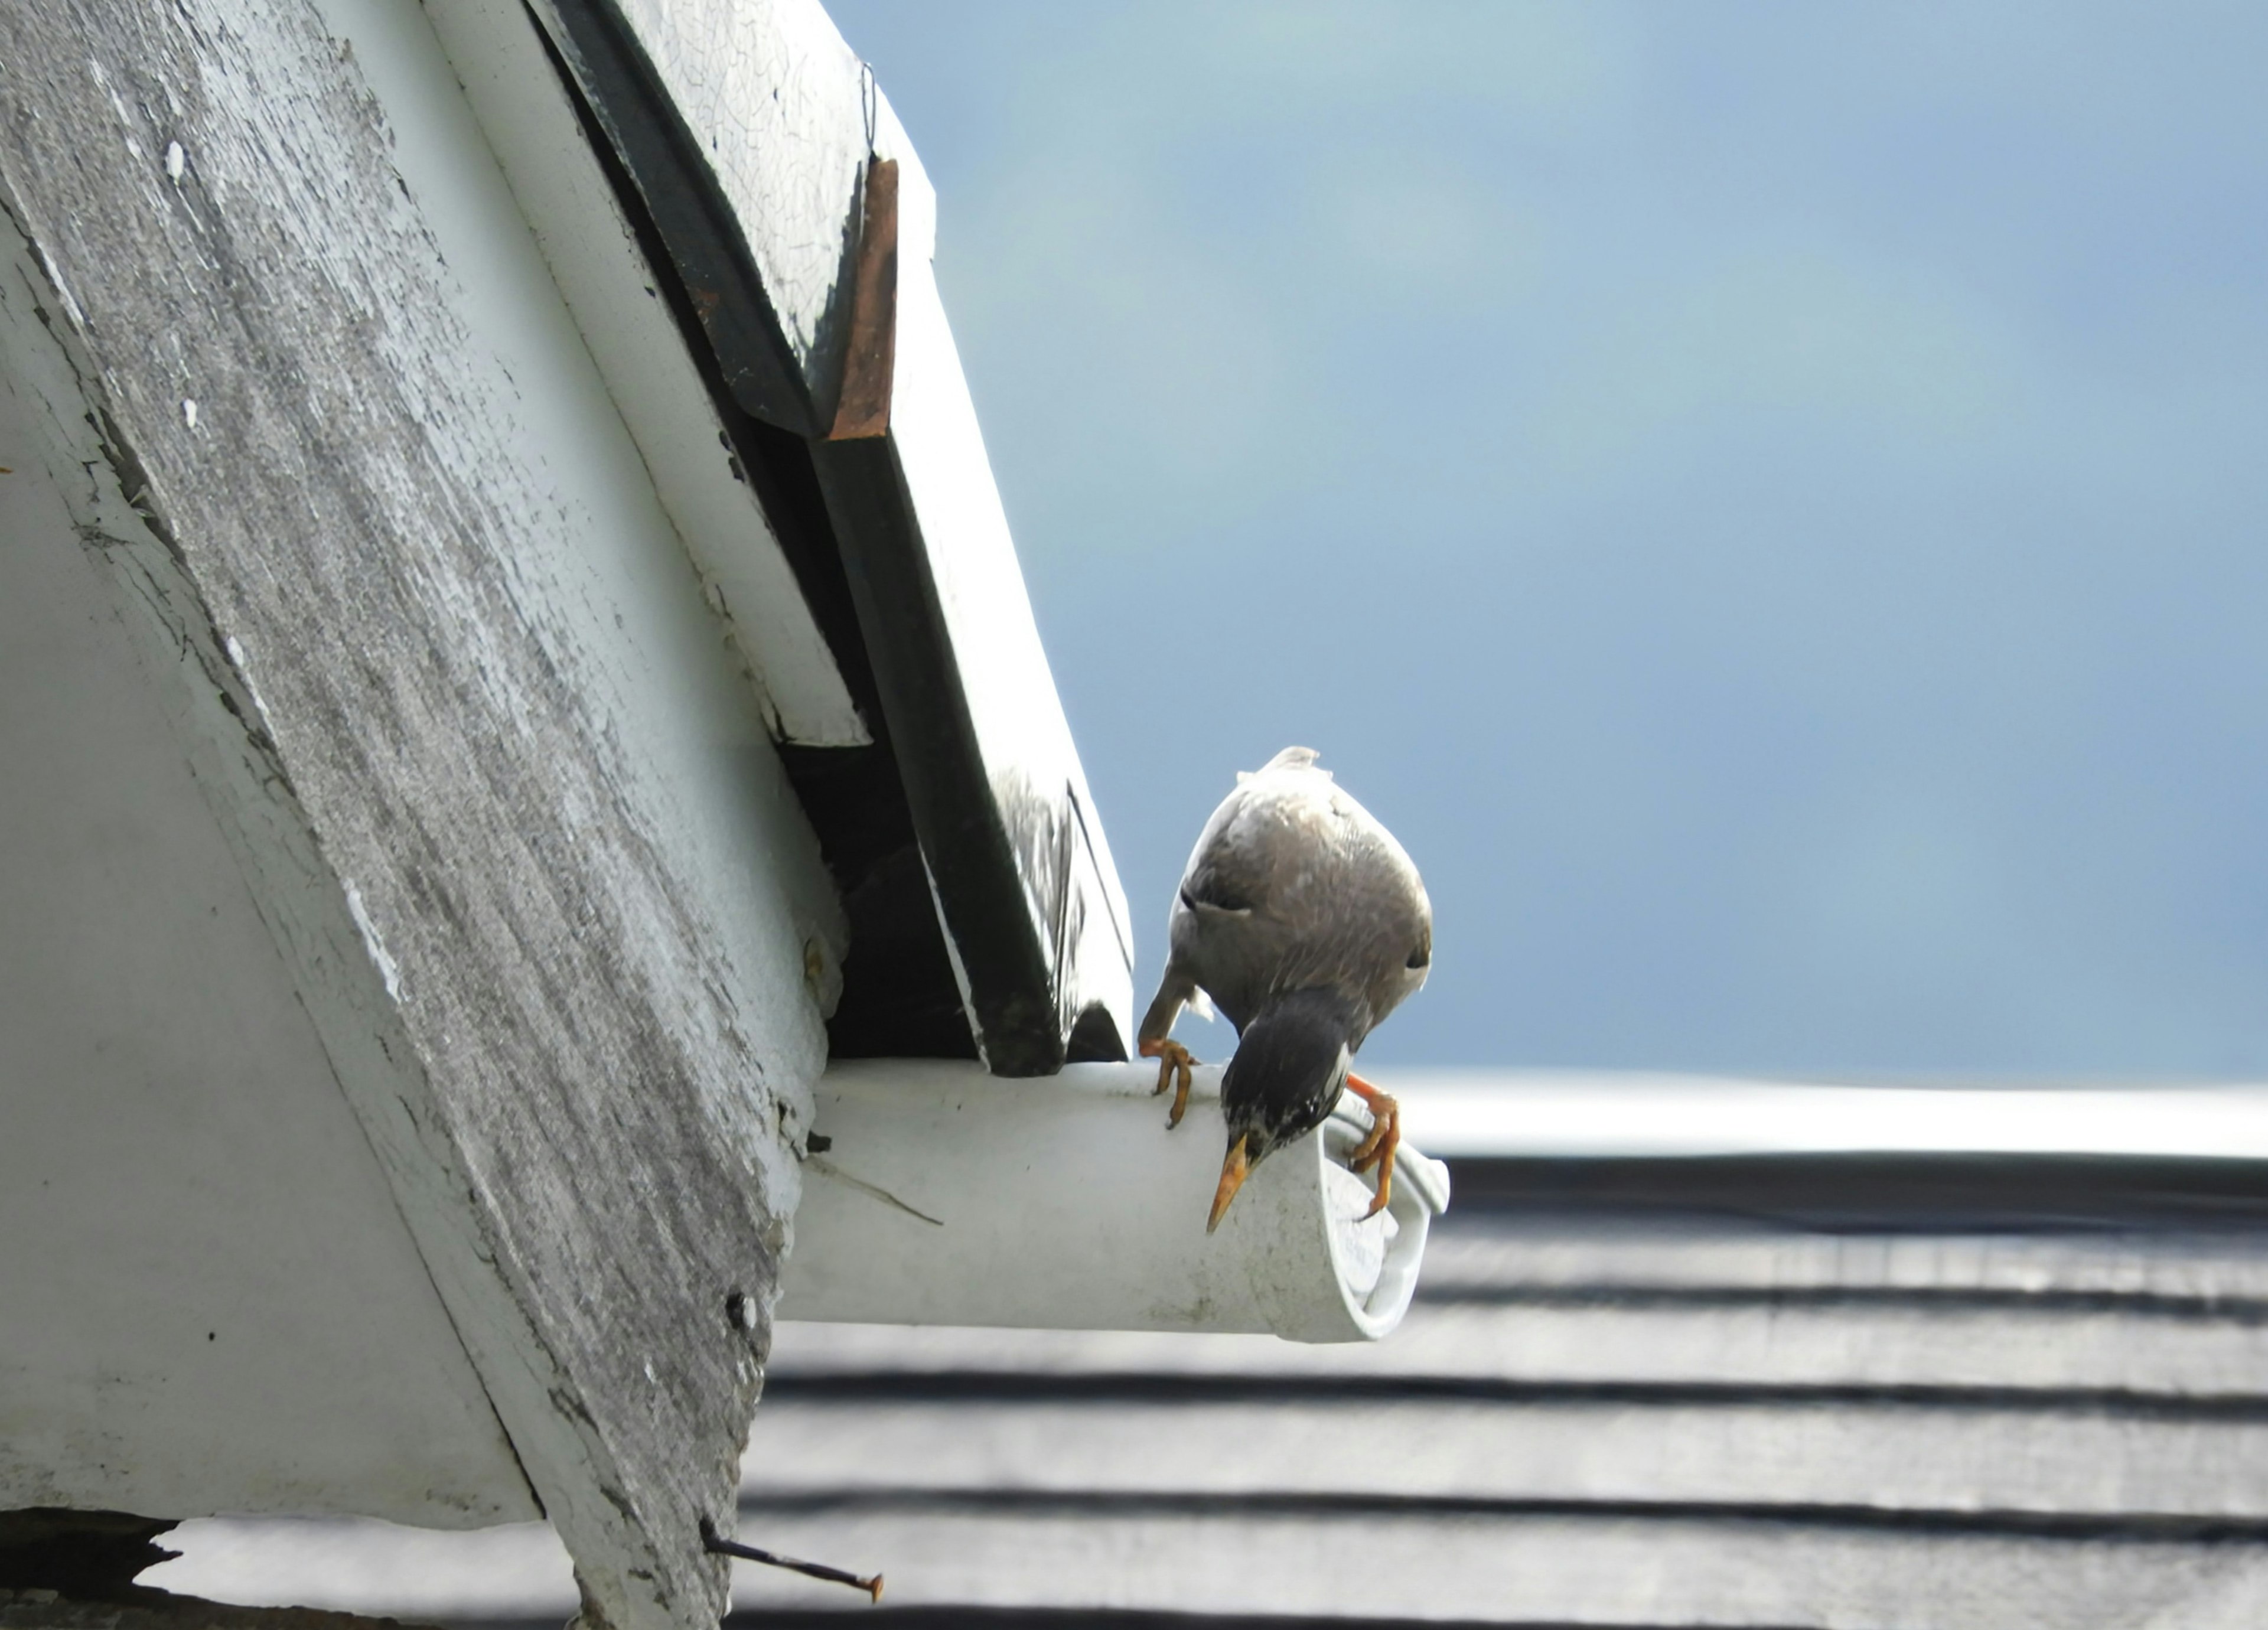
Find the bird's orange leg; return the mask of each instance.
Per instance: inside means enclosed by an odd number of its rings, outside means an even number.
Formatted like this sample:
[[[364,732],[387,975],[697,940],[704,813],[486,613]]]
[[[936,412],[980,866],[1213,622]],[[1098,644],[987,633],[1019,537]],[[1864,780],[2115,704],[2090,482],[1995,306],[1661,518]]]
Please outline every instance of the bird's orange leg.
[[[1373,1117],[1373,1129],[1349,1155],[1349,1169],[1359,1173],[1376,1166],[1378,1171],[1376,1194],[1364,1218],[1377,1214],[1389,1204],[1395,1155],[1400,1139],[1398,1103],[1393,1097],[1349,1073],[1345,1085],[1365,1101]]]
[[[1160,1076],[1152,1096],[1165,1093],[1170,1084],[1174,1087],[1174,1097],[1169,1111],[1168,1128],[1176,1127],[1185,1114],[1193,1081],[1192,1066],[1196,1061],[1186,1047],[1170,1037],[1140,1042],[1138,1051],[1142,1057],[1160,1058]]]

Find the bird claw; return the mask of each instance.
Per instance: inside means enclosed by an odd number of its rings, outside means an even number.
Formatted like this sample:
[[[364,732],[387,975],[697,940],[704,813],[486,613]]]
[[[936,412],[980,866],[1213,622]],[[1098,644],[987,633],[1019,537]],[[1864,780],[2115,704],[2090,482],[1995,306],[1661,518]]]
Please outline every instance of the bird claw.
[[[1169,1130],[1179,1125],[1185,1115],[1193,1082],[1192,1066],[1196,1061],[1186,1046],[1169,1038],[1158,1042],[1145,1042],[1140,1046],[1141,1056],[1160,1058],[1160,1063],[1159,1080],[1152,1096],[1163,1095],[1171,1085],[1175,1092],[1167,1124]]]
[[[1392,1180],[1400,1137],[1398,1103],[1391,1096],[1350,1074],[1346,1084],[1364,1100],[1371,1113],[1373,1124],[1369,1132],[1348,1155],[1348,1168],[1359,1175],[1376,1169],[1377,1179],[1374,1199],[1363,1216],[1365,1221],[1386,1209],[1390,1201]]]

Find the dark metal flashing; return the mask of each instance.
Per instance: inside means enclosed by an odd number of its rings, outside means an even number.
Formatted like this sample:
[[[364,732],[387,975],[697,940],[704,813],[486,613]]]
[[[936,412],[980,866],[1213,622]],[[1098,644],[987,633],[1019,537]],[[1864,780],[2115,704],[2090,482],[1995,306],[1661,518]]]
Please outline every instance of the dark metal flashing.
[[[551,10],[564,33],[551,43],[568,58],[572,75],[664,247],[666,264],[681,282],[733,399],[753,415],[799,434],[814,434],[833,420],[841,380],[841,306],[851,280],[841,277],[821,328],[810,372],[799,365],[763,285],[744,233],[690,130],[612,0],[552,0]],[[850,266],[855,248],[856,219],[844,222],[843,264]]]

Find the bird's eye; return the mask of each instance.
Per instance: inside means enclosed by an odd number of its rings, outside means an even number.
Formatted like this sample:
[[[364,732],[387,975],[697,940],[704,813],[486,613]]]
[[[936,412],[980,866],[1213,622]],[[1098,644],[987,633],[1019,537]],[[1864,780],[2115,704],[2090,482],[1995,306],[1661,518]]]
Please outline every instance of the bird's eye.
[[[1430,940],[1421,943],[1411,952],[1405,964],[1407,970],[1415,970],[1426,969],[1430,963]]]

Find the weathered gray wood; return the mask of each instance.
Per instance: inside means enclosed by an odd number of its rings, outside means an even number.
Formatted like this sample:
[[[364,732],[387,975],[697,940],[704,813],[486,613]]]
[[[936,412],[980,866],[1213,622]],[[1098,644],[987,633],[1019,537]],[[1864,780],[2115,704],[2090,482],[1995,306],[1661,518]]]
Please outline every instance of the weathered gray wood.
[[[400,171],[386,114],[342,46],[301,5],[192,4],[165,11],[91,1],[0,11],[0,172],[14,254],[4,291],[11,366],[47,369],[54,469],[81,471],[78,514],[170,693],[180,738],[530,1479],[582,1566],[593,1616],[622,1624],[704,1624],[722,1604],[723,1568],[700,1553],[696,1525],[725,1501],[758,1379],[765,1305],[796,1183],[790,1156],[824,1042],[804,967],[831,911],[814,849],[651,490],[593,486],[584,459],[635,470],[629,446],[543,439],[530,425],[563,409],[537,346],[484,332],[513,311],[572,333],[495,172]],[[363,49],[411,52],[427,117],[471,123],[417,13],[371,7]],[[430,189],[461,181],[490,190],[431,214]]]

